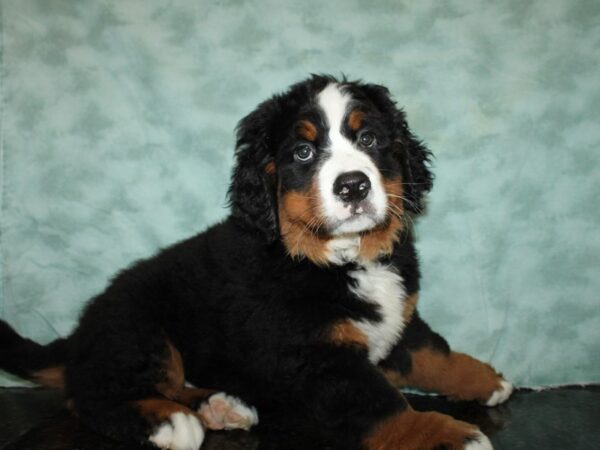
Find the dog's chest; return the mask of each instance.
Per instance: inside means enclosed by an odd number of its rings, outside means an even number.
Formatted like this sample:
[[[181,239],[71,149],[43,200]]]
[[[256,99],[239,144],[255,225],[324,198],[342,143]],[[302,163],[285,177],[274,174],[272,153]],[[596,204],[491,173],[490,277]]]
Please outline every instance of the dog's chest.
[[[353,322],[367,336],[369,345],[369,358],[373,363],[377,363],[386,357],[400,338],[405,325],[403,315],[404,301],[406,297],[406,293],[402,278],[391,266],[376,262],[365,264],[360,268],[349,273],[356,283],[350,286],[350,290],[361,299],[374,305],[381,317],[379,321],[359,320]]]

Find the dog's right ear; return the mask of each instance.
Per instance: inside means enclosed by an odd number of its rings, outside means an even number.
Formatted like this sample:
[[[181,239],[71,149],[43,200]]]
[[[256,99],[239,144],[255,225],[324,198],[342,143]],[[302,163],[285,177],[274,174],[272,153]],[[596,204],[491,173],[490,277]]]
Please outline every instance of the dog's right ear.
[[[272,242],[279,238],[279,227],[278,223],[275,174],[272,173],[273,161],[275,152],[273,138],[273,123],[279,109],[277,99],[273,98],[262,103],[252,112],[240,121],[237,128],[237,138],[235,154],[235,164],[229,189],[228,194],[232,215],[240,220],[248,228],[260,232],[268,242]]]

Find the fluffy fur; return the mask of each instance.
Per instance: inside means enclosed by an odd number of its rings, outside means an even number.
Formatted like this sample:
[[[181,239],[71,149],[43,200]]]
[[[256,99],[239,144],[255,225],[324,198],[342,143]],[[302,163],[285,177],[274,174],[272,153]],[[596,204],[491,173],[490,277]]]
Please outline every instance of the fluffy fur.
[[[199,448],[206,428],[250,427],[264,413],[266,417],[279,416],[293,430],[302,429],[335,447],[377,449],[492,448],[475,427],[438,414],[414,412],[396,388],[404,385],[433,390],[453,398],[495,404],[506,399],[513,387],[489,366],[463,354],[452,352],[444,339],[432,331],[416,312],[420,272],[408,218],[422,212],[424,194],[431,188],[430,153],[410,132],[403,112],[397,108],[385,87],[315,75],[262,103],[239,123],[234,169],[229,194],[232,215],[224,221],[119,273],[105,290],[90,301],[72,335],[45,347],[22,338],[5,323],[0,323],[0,367],[43,384],[63,387],[72,408],[87,426],[113,438],[150,443],[163,448]],[[207,407],[230,397],[216,391],[224,391],[250,404],[219,414]]]

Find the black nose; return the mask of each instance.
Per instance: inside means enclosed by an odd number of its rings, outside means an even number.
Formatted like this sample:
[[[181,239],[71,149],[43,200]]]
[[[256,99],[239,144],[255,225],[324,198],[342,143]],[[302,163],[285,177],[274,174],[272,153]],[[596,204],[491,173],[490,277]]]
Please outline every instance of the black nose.
[[[353,171],[344,173],[338,176],[334,183],[333,190],[334,194],[340,198],[345,202],[356,202],[365,198],[369,193],[371,186],[370,180],[365,173],[358,171]]]

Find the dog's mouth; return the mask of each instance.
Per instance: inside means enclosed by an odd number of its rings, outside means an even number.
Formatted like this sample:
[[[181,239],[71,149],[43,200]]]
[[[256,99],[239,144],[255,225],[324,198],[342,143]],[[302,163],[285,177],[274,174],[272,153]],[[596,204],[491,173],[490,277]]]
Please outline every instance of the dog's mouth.
[[[331,235],[335,235],[355,233],[359,233],[371,230],[381,224],[385,219],[385,215],[380,213],[375,205],[367,199],[357,202],[340,202],[341,204],[336,207],[336,215],[328,217],[327,224],[327,229]]]
[[[401,194],[399,181],[382,180],[368,193],[353,199],[336,198],[332,195],[326,198],[323,194],[330,194],[330,190],[323,192],[318,183],[313,183],[307,191],[289,191],[279,195],[279,220],[282,239],[289,254],[293,257],[305,256],[317,264],[326,264],[337,261],[337,250],[332,250],[331,243],[351,238],[354,243],[359,238],[358,254],[354,254],[353,258],[359,257],[364,260],[371,260],[382,254],[390,254],[397,237],[397,232],[401,228],[400,219],[401,208],[398,203]],[[326,208],[325,201],[329,201]]]

